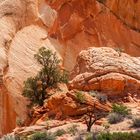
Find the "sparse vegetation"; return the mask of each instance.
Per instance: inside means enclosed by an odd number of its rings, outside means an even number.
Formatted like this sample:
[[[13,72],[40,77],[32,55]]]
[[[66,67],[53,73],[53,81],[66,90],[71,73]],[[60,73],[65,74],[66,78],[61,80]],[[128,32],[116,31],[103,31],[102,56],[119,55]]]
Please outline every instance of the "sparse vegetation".
[[[70,134],[75,135],[78,131],[78,127],[77,129],[78,125],[75,124],[73,125],[70,127],[69,127],[67,132]]]
[[[93,140],[93,133],[88,133],[86,136],[85,140]]]
[[[110,128],[110,124],[108,123],[104,123],[103,126],[105,129],[106,130],[108,130]]]
[[[41,47],[43,48],[40,48],[37,54],[35,54],[35,59],[41,64],[42,68],[38,74],[34,77],[31,77],[27,79],[28,80],[24,82],[24,86],[23,95],[24,96],[29,98],[32,104],[39,104],[41,107],[43,104],[45,99],[49,97],[48,96],[46,92],[46,89],[50,87],[56,87],[58,83],[62,83],[60,82],[67,83],[68,81],[68,73],[66,70],[62,70],[59,65],[60,61],[57,57],[56,54],[57,53],[54,53],[50,50],[48,48],[48,51],[45,47]]]
[[[89,92],[89,95],[93,96],[91,97],[96,97],[97,96],[97,92],[93,90]]]
[[[59,129],[55,132],[55,136],[61,136],[65,134],[67,132],[63,129]]]
[[[140,127],[140,117],[136,117],[132,119],[133,123],[133,127]]]
[[[115,124],[122,121],[124,118],[121,114],[115,113],[110,113],[108,116],[108,122],[111,124]]]
[[[23,127],[24,125],[24,121],[18,118],[16,121],[16,125],[20,127]]]
[[[113,49],[117,52],[118,52],[119,56],[121,56],[121,53],[125,52],[124,51],[124,49],[123,48],[119,48],[117,47]]]
[[[125,106],[120,104],[113,104],[112,107],[112,112],[117,113],[123,116],[124,117],[125,117],[130,114],[130,111],[132,111]]]
[[[112,107],[112,111],[108,116],[108,121],[110,124],[114,124],[120,122],[124,120],[124,118],[130,114],[130,108],[129,110],[126,106],[119,104],[113,104]]]
[[[85,103],[85,97],[83,93],[84,92],[78,91],[76,93],[76,98],[79,103]]]
[[[54,137],[56,136],[50,133],[41,132],[37,132],[33,134],[31,138],[31,140],[55,140],[56,138]]]
[[[116,132],[112,133],[99,133],[101,134],[97,135],[96,140],[139,140],[140,138],[140,133],[138,132],[134,133],[130,133],[126,132],[125,133],[119,132]]]
[[[87,112],[85,116],[85,120],[87,127],[87,132],[90,132],[92,127],[97,120],[101,119],[101,118],[106,116],[108,114],[106,112],[102,112],[97,109],[96,108],[94,103],[94,107],[93,110],[87,110]]]
[[[19,140],[21,139],[17,139],[16,136],[11,135],[7,134],[9,135],[5,135],[2,139],[3,140]]]
[[[96,97],[100,102],[105,103],[107,102],[108,98],[106,95],[101,93],[97,91],[92,90],[92,91],[89,92],[89,95],[93,96],[91,97]]]

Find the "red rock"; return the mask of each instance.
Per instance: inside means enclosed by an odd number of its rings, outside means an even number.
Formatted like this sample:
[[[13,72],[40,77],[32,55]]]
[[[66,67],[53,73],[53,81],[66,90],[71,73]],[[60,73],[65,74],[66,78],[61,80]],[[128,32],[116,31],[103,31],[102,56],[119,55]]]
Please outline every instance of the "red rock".
[[[48,108],[56,114],[56,116],[59,116],[59,118],[63,116],[63,117],[68,116],[74,116],[81,115],[85,114],[88,110],[90,108],[94,107],[94,103],[96,108],[102,111],[110,111],[111,109],[111,105],[109,103],[103,104],[102,104],[97,100],[91,96],[87,93],[83,93],[84,95],[85,102],[82,104],[79,103],[76,98],[76,92],[74,91],[70,91],[72,92],[65,93],[61,93],[57,94],[57,93],[50,97],[47,102],[46,101],[45,107]]]

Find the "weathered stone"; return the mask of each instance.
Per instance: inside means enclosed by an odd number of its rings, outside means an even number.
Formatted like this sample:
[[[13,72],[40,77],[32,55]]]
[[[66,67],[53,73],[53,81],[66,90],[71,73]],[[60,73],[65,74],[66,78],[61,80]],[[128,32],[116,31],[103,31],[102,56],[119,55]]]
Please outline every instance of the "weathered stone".
[[[88,110],[88,109],[92,108],[94,111],[94,105],[95,107],[95,108],[102,111],[106,111],[107,112],[111,110],[111,105],[108,103],[102,104],[95,98],[94,98],[87,93],[81,93],[84,97],[84,103],[79,103],[81,102],[77,101],[76,92],[79,92],[77,91],[70,91],[72,92],[62,93],[57,93],[50,97],[44,106],[50,109],[50,111],[53,111],[56,116],[59,112],[59,116],[61,113],[61,117],[72,116],[82,115],[85,114]]]
[[[122,96],[126,95],[129,91],[132,94],[139,94],[140,92],[140,58],[138,57],[132,57],[124,53],[118,54],[121,52],[114,51],[116,50],[109,48],[104,47],[100,48],[91,48],[80,53],[77,59],[77,62],[73,71],[71,74],[71,81],[69,84],[69,88],[72,89],[84,90],[88,91],[93,90],[97,90],[107,94],[108,95],[114,97],[115,95]]]

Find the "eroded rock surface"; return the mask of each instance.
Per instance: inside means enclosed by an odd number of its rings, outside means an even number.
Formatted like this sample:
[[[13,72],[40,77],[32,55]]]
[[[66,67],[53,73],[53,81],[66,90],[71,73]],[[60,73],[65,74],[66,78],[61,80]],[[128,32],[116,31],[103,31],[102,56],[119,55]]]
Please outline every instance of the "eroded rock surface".
[[[96,98],[94,98],[87,93],[81,93],[79,94],[83,94],[84,102],[82,103],[79,102],[76,95],[76,91],[70,91],[72,92],[62,93],[57,94],[57,93],[50,97],[45,106],[50,109],[50,111],[54,113],[58,117],[74,116],[81,115],[85,114],[91,107],[94,111],[95,108],[101,111],[109,112],[111,109],[111,105],[109,103],[105,103],[103,104],[99,102]]]
[[[122,96],[129,92],[132,94],[139,94],[140,92],[140,58],[138,57],[132,57],[124,53],[115,50],[110,48],[102,47],[100,48],[91,48],[87,50],[82,51],[79,55],[77,59],[77,62],[75,66],[71,75],[72,80],[70,83],[70,89],[74,89],[85,90],[89,91],[92,90],[96,90],[104,92],[113,97],[113,96],[117,95]]]
[[[54,23],[54,25],[50,28],[49,32],[51,37],[56,38],[66,43],[69,49],[72,54],[78,54],[82,49],[93,46],[99,47],[100,46],[119,47],[124,49],[128,53],[132,55],[139,56],[140,54],[140,35],[138,31],[134,29],[135,27],[139,28],[139,8],[140,1],[135,2],[132,0],[124,0],[126,1],[118,0],[110,0],[106,1],[106,5],[99,3],[98,0],[56,0],[52,1],[46,0],[51,7],[56,10],[58,14],[57,18]],[[66,52],[66,55],[69,55],[69,53]]]
[[[139,29],[139,1],[125,0],[124,3],[120,0],[106,1],[106,6],[94,0],[52,0],[54,1],[46,0],[0,0],[0,68],[2,72],[4,82],[3,82],[6,92],[2,90],[0,100],[5,101],[5,103],[0,105],[2,114],[0,117],[0,134],[8,132],[15,126],[16,117],[24,119],[26,118],[26,109],[25,104],[26,104],[21,95],[23,86],[23,82],[27,77],[32,76],[39,70],[39,66],[34,59],[33,55],[37,52],[38,48],[45,46],[57,52],[59,57],[63,58],[63,65],[70,71],[73,67],[77,56],[81,50],[93,46],[99,47],[100,46],[119,47],[124,49],[128,53],[136,56],[140,56],[140,33],[135,29]],[[103,83],[112,83],[112,79],[109,80],[109,77],[114,77],[114,79],[119,79],[113,83],[114,90],[121,91],[128,89],[124,80],[124,79],[130,82],[130,89],[134,88],[134,92],[138,90],[139,83],[138,74],[133,64],[137,66],[140,63],[134,60],[138,58],[133,58],[134,63],[130,63],[129,70],[127,74],[115,72],[103,75],[102,89],[110,90],[109,86]],[[7,125],[7,121],[3,121],[3,115],[5,112],[5,117],[9,115],[9,120],[13,120],[11,126]],[[92,84],[97,86],[95,89],[100,89],[97,84]],[[5,109],[14,113],[9,114]],[[132,26],[126,26],[126,23]],[[5,127],[3,131],[2,126],[6,126]],[[6,97],[9,100],[5,100],[5,95]],[[129,9],[132,4],[131,11]],[[134,68],[132,71],[130,67]],[[111,67],[107,68],[111,70]],[[121,85],[119,87],[115,85]]]

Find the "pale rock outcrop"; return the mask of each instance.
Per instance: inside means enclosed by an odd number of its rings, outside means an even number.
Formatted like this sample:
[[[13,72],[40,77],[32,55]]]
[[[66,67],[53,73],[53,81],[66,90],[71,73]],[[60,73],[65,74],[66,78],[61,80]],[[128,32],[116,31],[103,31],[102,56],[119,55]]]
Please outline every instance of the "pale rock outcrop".
[[[0,91],[0,102],[1,100],[0,107],[0,131],[0,135],[4,134],[11,131],[15,126],[16,124],[16,116],[17,116],[20,109],[21,114],[22,114],[26,113],[21,111],[24,110],[25,103],[23,99],[17,94],[17,96],[14,92],[14,95],[9,91],[5,85],[8,85],[8,83],[5,83],[5,74],[7,74],[9,66],[8,58],[10,46],[13,39],[17,31],[18,31],[24,27],[29,25],[34,21],[35,23],[38,12],[37,14],[37,0],[23,0],[25,1],[19,0],[1,0],[0,3],[0,65],[2,81],[3,80],[1,88],[0,86],[1,93]],[[12,87],[15,88],[17,87]]]
[[[100,48],[90,48],[87,50],[82,51],[79,55],[77,59],[77,62],[71,74],[71,81],[69,84],[69,88],[72,89],[86,90],[88,91],[93,90],[97,90],[102,92],[105,93],[111,97],[118,96],[123,96],[127,94],[129,92],[132,94],[139,94],[140,92],[140,58],[138,57],[132,57],[126,54],[107,47],[102,47]]]

